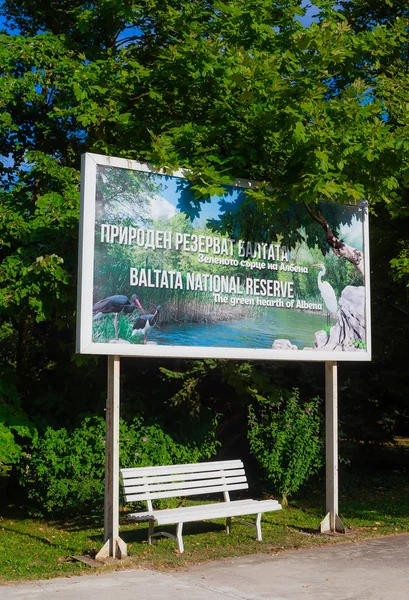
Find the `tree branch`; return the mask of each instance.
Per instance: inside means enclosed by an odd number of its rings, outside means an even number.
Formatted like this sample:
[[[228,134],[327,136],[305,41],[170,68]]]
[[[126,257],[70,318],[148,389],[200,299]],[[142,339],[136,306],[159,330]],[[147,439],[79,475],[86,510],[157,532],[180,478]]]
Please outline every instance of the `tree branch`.
[[[356,267],[364,277],[364,267],[363,252],[350,246],[341,240],[339,240],[332,230],[325,218],[321,214],[316,214],[308,204],[304,202],[304,205],[310,215],[316,222],[322,226],[325,232],[327,242],[336,256],[344,258]]]

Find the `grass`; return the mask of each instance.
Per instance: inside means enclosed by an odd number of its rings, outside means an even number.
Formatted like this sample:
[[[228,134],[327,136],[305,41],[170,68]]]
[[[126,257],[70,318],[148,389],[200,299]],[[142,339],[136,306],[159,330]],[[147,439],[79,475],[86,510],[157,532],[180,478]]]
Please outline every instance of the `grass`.
[[[159,538],[152,547],[147,544],[147,524],[129,524],[123,514],[121,518],[121,537],[128,545],[129,557],[122,561],[111,561],[95,570],[70,558],[74,555],[94,556],[103,544],[103,518],[48,519],[29,518],[14,506],[4,507],[0,521],[0,585],[18,581],[77,575],[103,571],[142,567],[164,569],[178,568],[207,561],[258,553],[276,554],[284,551],[320,545],[361,540],[371,537],[409,532],[409,486],[406,470],[365,470],[361,473],[349,471],[340,472],[340,513],[345,525],[352,529],[348,536],[321,536],[317,531],[325,509],[324,481],[307,485],[285,510],[264,515],[262,522],[263,543],[255,541],[255,530],[244,525],[233,525],[231,536],[226,536],[222,520],[186,524],[184,530],[185,554],[178,555],[175,541],[167,538]]]

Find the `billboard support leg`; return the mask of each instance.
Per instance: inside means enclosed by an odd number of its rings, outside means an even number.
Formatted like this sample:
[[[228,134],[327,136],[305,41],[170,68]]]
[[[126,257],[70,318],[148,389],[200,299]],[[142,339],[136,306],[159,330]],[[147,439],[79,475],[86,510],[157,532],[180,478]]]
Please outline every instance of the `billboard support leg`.
[[[120,356],[108,356],[108,370],[106,418],[105,478],[104,521],[104,545],[96,556],[97,561],[107,557],[122,558],[127,556],[127,548],[125,543],[119,536],[119,429],[120,385]]]
[[[332,532],[345,533],[346,530],[338,514],[338,406],[337,362],[325,362],[325,419],[326,441],[326,516],[320,524],[320,529],[321,533]]]

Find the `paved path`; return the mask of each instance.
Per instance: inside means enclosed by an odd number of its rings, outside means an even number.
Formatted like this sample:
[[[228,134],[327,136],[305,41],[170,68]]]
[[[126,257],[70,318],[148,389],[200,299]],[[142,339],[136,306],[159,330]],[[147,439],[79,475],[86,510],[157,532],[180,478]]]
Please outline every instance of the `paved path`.
[[[228,600],[232,599],[247,600],[409,600],[409,534],[358,542],[344,543],[305,550],[285,552],[276,556],[258,555],[209,563],[180,571],[164,573],[150,570],[131,570],[99,575],[31,582],[14,586],[0,587],[0,600],[32,600],[45,599],[72,600]]]

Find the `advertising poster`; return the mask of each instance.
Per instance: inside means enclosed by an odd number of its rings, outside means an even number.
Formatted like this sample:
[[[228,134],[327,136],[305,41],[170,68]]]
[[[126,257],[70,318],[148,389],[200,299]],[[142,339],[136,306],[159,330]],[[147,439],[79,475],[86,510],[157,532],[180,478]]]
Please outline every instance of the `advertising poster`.
[[[222,193],[202,202],[195,198],[189,179],[180,173],[170,175],[151,171],[147,166],[131,161],[89,154],[83,158],[77,345],[78,353],[137,356],[162,356],[302,360],[370,360],[368,223],[366,206],[324,204],[307,207],[302,204],[294,204],[276,213],[263,210],[249,194],[252,184],[245,182],[223,188]]]

